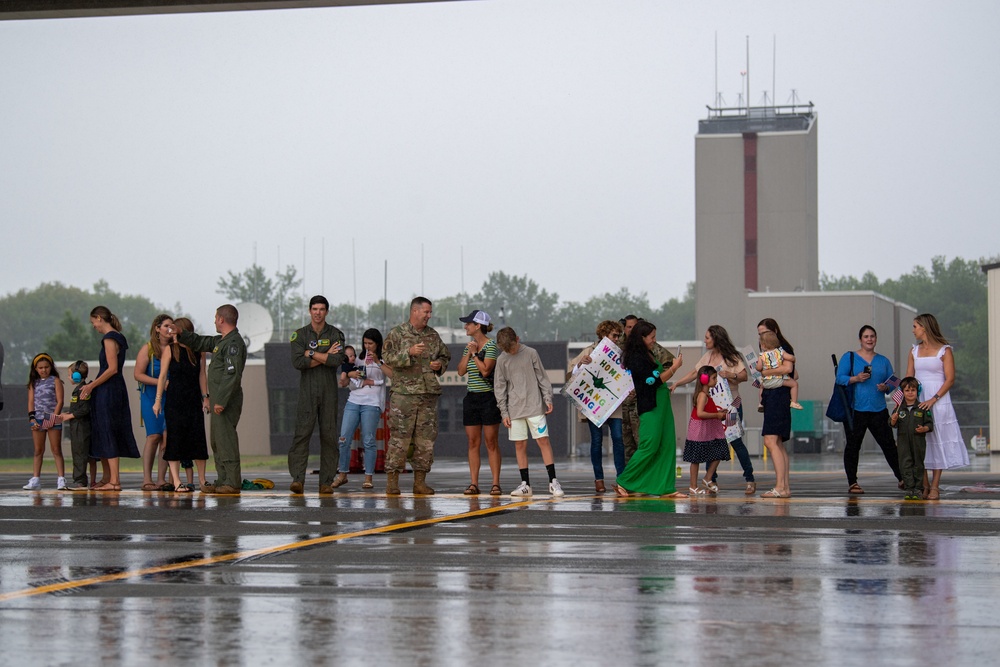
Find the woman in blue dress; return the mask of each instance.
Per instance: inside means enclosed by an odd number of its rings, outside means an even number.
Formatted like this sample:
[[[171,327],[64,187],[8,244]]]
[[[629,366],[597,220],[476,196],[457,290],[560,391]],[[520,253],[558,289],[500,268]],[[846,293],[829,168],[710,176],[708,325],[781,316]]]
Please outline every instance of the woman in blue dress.
[[[120,491],[119,457],[139,458],[140,454],[133,435],[127,389],[121,372],[124,365],[127,342],[121,331],[121,322],[106,306],[97,306],[90,313],[91,324],[102,336],[102,345],[99,357],[99,371],[94,381],[81,388],[80,395],[84,400],[93,395],[91,422],[92,426],[91,457],[101,459],[103,470],[102,480],[92,488],[96,491]]]
[[[161,313],[155,317],[151,326],[149,343],[141,347],[137,355],[134,370],[134,377],[139,384],[142,422],[147,436],[143,450],[143,491],[163,490],[167,483],[166,474],[167,463],[160,457],[156,483],[152,478],[154,466],[160,453],[164,450],[165,417],[162,411],[158,414],[154,413],[153,406],[155,400],[160,369],[162,351],[169,336],[167,330],[174,322],[170,315]]]

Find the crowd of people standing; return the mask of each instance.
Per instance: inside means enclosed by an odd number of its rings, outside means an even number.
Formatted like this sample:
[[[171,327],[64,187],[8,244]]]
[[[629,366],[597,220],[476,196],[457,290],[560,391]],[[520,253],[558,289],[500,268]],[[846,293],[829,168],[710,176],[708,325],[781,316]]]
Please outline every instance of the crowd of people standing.
[[[743,408],[739,386],[755,376],[763,414],[762,441],[774,468],[775,485],[762,497],[791,498],[788,451],[797,380],[795,350],[773,318],[758,322],[760,355],[751,369],[723,326],[711,325],[704,334],[705,351],[690,371],[679,376],[684,357],[658,344],[654,324],[632,315],[597,324],[596,341],[568,363],[567,382],[591,364],[595,347],[605,339],[621,347],[621,364],[635,387],[599,425],[588,419],[595,493],[605,493],[603,426],[608,426],[616,478],[612,488],[619,497],[641,494],[678,498],[719,494],[717,466],[734,452],[742,467],[746,496],[756,495],[757,483],[751,458],[742,437]],[[442,376],[452,355],[430,323],[433,304],[422,296],[411,301],[408,321],[393,328],[385,338],[374,327],[363,334],[358,355],[339,329],[328,322],[328,299],[317,294],[309,303],[310,322],[290,335],[291,365],[300,373],[295,432],[287,457],[293,495],[304,493],[311,436],[318,425],[320,444],[319,494],[329,494],[349,482],[351,443],[359,426],[364,450],[364,489],[374,489],[377,423],[385,417],[388,427],[385,451],[386,495],[400,495],[399,477],[409,461],[415,495],[435,494],[426,481],[433,464]],[[142,490],[239,495],[243,485],[237,429],[242,410],[242,375],[247,353],[235,306],[226,304],[215,312],[216,336],[197,336],[189,319],[158,315],[151,324],[149,341],[139,349],[133,374],[141,390],[140,408],[145,432]],[[891,361],[876,352],[877,332],[868,324],[859,331],[860,347],[841,356],[836,383],[851,390],[843,464],[850,494],[865,493],[858,481],[859,454],[865,433],[871,432],[907,498],[939,499],[942,471],[970,463],[949,395],[955,381],[953,352],[933,315],[921,314],[913,321],[914,344],[903,381],[894,376]],[[86,362],[76,361],[70,369],[75,385],[68,410],[63,411],[63,385],[51,356],[42,353],[33,358],[29,380],[29,417],[34,443],[33,475],[24,489],[39,489],[46,442],[57,465],[57,488],[120,492],[119,458],[139,458],[122,371],[128,346],[118,318],[102,305],[91,311],[91,325],[102,337],[97,375],[89,382]],[[463,494],[480,495],[481,448],[485,444],[491,479],[489,495],[502,495],[500,425],[514,444],[521,483],[510,496],[531,496],[527,444],[534,439],[542,456],[552,496],[564,495],[556,473],[546,416],[553,411],[552,388],[538,354],[506,326],[493,339],[491,315],[478,308],[460,319],[468,338],[456,371],[468,379],[462,414],[467,439],[470,481]],[[691,466],[687,494],[676,489],[677,437],[670,392],[693,381],[696,385],[683,445],[683,460]],[[73,487],[66,483],[60,431],[67,422],[73,433]],[[207,482],[208,437],[211,441],[218,481]],[[342,386],[350,390],[341,421],[338,395]],[[896,404],[890,415],[885,396],[891,394]],[[101,462],[102,476],[96,479],[96,461]],[[196,464],[200,486],[192,484]],[[208,435],[203,415],[211,415]]]

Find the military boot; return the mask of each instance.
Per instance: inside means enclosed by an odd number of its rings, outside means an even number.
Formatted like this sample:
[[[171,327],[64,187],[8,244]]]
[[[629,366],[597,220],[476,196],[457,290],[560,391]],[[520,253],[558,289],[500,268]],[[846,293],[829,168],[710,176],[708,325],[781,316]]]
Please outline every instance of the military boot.
[[[435,493],[434,489],[426,485],[425,481],[426,475],[426,471],[414,471],[414,476],[413,493],[416,495],[432,495]]]
[[[400,495],[401,493],[399,486],[399,472],[392,472],[386,471],[387,480],[386,495]]]

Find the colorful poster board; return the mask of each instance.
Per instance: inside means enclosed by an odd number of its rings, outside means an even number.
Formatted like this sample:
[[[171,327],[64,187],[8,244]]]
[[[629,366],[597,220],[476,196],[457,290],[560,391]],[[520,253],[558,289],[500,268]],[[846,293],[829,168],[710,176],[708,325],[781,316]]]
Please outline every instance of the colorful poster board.
[[[604,338],[595,347],[590,356],[592,362],[581,367],[566,385],[563,391],[586,418],[600,428],[634,388],[631,375],[626,372],[622,365],[622,353],[619,347],[608,338]]]

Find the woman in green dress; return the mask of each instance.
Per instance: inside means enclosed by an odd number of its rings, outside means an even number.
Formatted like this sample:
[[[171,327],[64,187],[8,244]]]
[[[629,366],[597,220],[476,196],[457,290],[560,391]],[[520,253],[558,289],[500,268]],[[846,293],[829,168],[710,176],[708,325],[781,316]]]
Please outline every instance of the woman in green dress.
[[[639,493],[684,499],[687,495],[675,491],[676,439],[669,389],[666,383],[683,363],[681,355],[675,357],[671,366],[666,369],[655,360],[652,351],[656,345],[656,328],[651,322],[639,321],[632,329],[625,343],[622,364],[631,375],[635,389],[640,424],[637,450],[617,479],[617,494],[625,498],[631,493]]]

